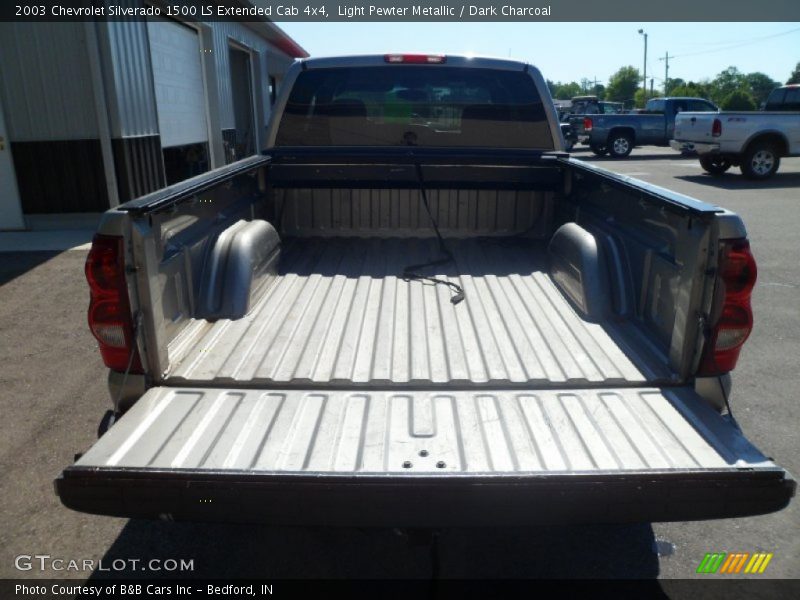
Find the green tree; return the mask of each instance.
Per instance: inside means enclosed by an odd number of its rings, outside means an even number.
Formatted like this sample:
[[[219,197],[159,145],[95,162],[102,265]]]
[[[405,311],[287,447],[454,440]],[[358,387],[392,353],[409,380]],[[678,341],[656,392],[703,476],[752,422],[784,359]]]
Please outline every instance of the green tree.
[[[786,82],[786,84],[800,84],[800,62],[798,62],[789,78]]]
[[[668,78],[665,90],[665,95],[674,95],[673,92],[674,89],[682,86],[686,83],[683,79],[679,78]]]
[[[765,74],[760,72],[754,72],[746,75],[745,78],[748,90],[757,105],[759,105],[764,102],[771,91],[781,84],[773,80]]]
[[[741,111],[751,111],[756,109],[756,103],[751,95],[746,90],[734,90],[725,97],[720,104],[720,108],[724,110]]]
[[[670,88],[670,96],[698,97],[707,99],[711,97],[710,83],[706,82],[688,82],[674,88]]]
[[[606,87],[601,84],[597,84],[590,88],[589,94],[597,96],[599,100],[605,100]]]
[[[736,90],[747,89],[747,83],[746,76],[738,70],[735,66],[731,66],[718,74],[711,82],[711,98],[716,104],[721,104],[724,99]]]
[[[556,94],[553,96],[560,99],[569,99],[575,96],[583,95],[580,85],[576,82],[572,82],[563,84],[559,82],[556,85]]]
[[[620,69],[610,77],[606,89],[606,99],[613,101],[617,101],[624,102],[632,99],[641,82],[639,70],[632,66],[627,66]]]
[[[660,97],[661,95],[655,88],[651,94],[650,89],[647,90],[646,97],[643,88],[638,88],[634,94],[635,106],[641,108],[645,107],[646,101],[652,98]]]

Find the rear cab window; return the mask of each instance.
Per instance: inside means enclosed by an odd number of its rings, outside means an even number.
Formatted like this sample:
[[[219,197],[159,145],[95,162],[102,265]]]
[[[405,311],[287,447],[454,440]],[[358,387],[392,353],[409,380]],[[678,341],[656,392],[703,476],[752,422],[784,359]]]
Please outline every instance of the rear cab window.
[[[525,72],[492,69],[415,65],[388,65],[371,67],[348,67],[309,69],[299,74],[290,93],[277,133],[275,146],[397,146],[514,148],[552,150],[555,146],[544,106],[532,78]]]
[[[764,110],[769,111],[800,111],[800,87],[791,87],[787,88],[777,88],[770,93],[765,105]]]
[[[690,112],[717,112],[717,107],[710,103],[702,100],[690,100],[686,102],[688,106],[687,111]]]

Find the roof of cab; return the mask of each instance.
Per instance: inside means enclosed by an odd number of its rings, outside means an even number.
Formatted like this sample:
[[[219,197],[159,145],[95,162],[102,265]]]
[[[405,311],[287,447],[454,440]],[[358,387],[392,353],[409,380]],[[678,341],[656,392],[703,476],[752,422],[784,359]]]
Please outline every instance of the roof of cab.
[[[374,66],[387,66],[386,55],[392,55],[405,54],[443,56],[442,54],[417,52],[411,53],[391,52],[385,54],[355,55],[323,57],[305,59],[301,61],[304,67],[308,69],[321,68],[332,68]],[[437,67],[448,66],[501,69],[503,70],[522,71],[536,68],[524,62],[509,59],[478,56],[453,55],[447,54],[443,63],[429,64],[414,64],[413,66]],[[405,64],[403,63],[391,63],[395,64]]]

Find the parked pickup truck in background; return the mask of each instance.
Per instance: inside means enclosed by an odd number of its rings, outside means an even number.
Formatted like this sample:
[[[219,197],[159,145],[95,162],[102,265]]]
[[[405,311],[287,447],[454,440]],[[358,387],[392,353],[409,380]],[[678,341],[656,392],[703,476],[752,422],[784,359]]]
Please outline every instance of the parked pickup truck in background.
[[[559,119],[561,122],[561,128],[565,141],[565,149],[570,152],[576,142],[581,141],[584,143],[588,143],[585,138],[581,140],[571,121],[574,116],[579,115],[610,114],[619,114],[624,112],[624,105],[620,102],[601,101],[595,96],[579,96],[571,98],[569,107],[561,110],[559,113]],[[583,123],[583,120],[575,120],[578,122]]]
[[[731,375],[752,326],[750,298],[757,272],[742,220],[729,211],[574,160],[563,151],[555,111],[540,71],[526,63],[478,58],[396,54],[304,60],[290,68],[270,122],[265,152],[119,206],[105,214],[85,264],[90,291],[89,323],[108,369],[115,422],[55,483],[62,503],[75,510],[116,516],[294,524],[429,527],[575,522],[667,521],[731,517],[772,512],[787,506],[796,486],[789,474],[749,442],[726,412]]]
[[[693,150],[699,154],[700,163],[704,170],[714,175],[724,174],[731,166],[738,166],[745,177],[752,179],[767,179],[777,172],[782,156],[800,156],[800,85],[795,84],[777,88],[771,92],[762,111],[738,112],[723,111],[716,114],[682,113],[676,120],[674,138],[670,143],[671,147],[680,151]]]
[[[626,158],[635,146],[648,145],[667,146],[672,138],[675,118],[678,113],[685,111],[717,112],[718,108],[707,100],[696,98],[669,97],[651,99],[647,102],[644,113],[639,114],[631,113],[626,114],[570,117],[570,123],[579,141],[588,143],[593,152],[598,155],[608,154],[615,158]]]

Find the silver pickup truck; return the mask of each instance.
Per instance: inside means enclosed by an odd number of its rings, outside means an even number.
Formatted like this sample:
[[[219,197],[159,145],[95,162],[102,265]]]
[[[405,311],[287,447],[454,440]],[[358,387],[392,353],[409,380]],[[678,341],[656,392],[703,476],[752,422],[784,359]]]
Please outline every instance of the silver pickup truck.
[[[103,515],[184,520],[260,521],[269,523],[414,527],[709,519],[766,513],[786,507],[796,488],[791,476],[747,440],[727,412],[731,372],[753,325],[750,298],[757,272],[742,220],[729,211],[574,160],[563,151],[555,112],[540,71],[527,64],[501,60],[405,54],[306,60],[292,66],[273,112],[266,152],[127,203],[106,213],[85,264],[91,295],[89,321],[108,371],[115,421],[95,444],[57,478],[56,490],[66,507]]]
[[[738,166],[745,177],[756,180],[768,179],[778,171],[782,157],[800,156],[800,84],[794,84],[777,88],[771,92],[762,111],[735,112],[723,111],[715,114],[699,113],[682,113],[675,120],[674,139],[669,142],[673,149],[683,152],[688,151],[697,152],[702,169],[713,175],[721,175],[733,166]]]

